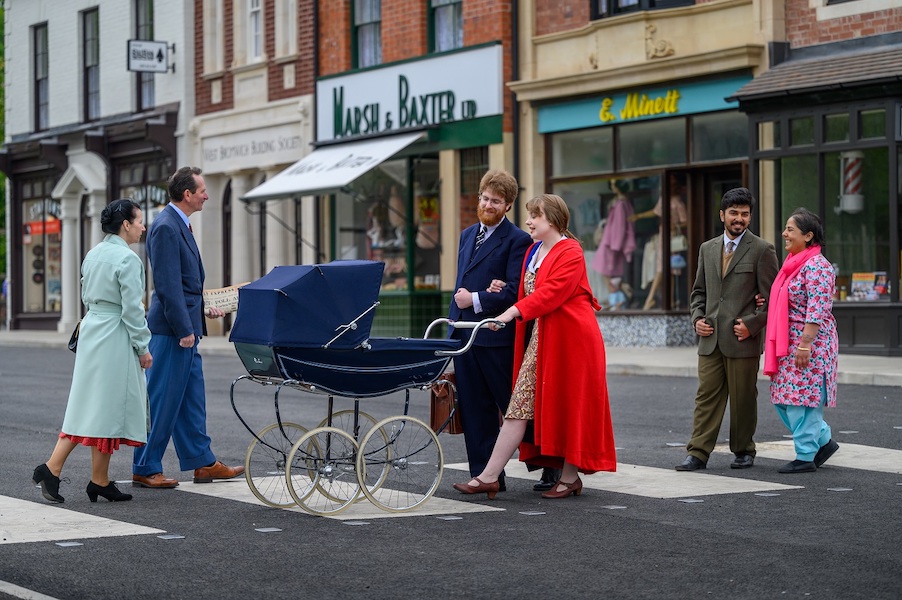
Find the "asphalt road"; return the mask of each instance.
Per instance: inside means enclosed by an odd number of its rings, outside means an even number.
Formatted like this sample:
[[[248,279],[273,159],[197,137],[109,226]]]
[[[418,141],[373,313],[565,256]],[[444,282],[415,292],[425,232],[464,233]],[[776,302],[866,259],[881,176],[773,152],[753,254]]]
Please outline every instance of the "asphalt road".
[[[32,470],[49,456],[62,420],[74,356],[65,350],[0,347],[0,499],[22,500],[41,517],[91,515],[183,536],[164,540],[156,533],[78,539],[82,546],[62,547],[52,540],[10,544],[6,534],[14,529],[21,514],[0,510],[0,597],[27,597],[25,589],[54,598],[428,598],[778,598],[902,598],[902,458],[902,406],[899,388],[840,386],[839,408],[826,412],[841,448],[829,465],[810,475],[778,475],[783,460],[759,455],[754,469],[729,470],[730,453],[715,453],[704,473],[675,474],[671,467],[682,460],[690,431],[695,379],[659,377],[611,377],[609,383],[621,476],[649,472],[644,494],[588,488],[581,497],[546,501],[531,491],[532,478],[508,478],[508,490],[491,503],[483,497],[467,501],[501,510],[470,513],[448,510],[459,519],[447,520],[431,516],[407,516],[345,521],[184,491],[123,488],[136,496],[131,503],[89,503],[83,490],[89,477],[90,451],[77,448],[66,467],[63,505],[48,506],[30,480]],[[229,405],[229,383],[244,372],[237,357],[205,357],[209,428],[218,458],[230,464],[242,463],[250,437]],[[272,390],[249,384],[236,393],[242,415],[255,430],[274,421]],[[289,391],[281,399],[282,418],[313,426],[325,416],[325,398]],[[758,443],[786,444],[785,433],[768,401],[766,384],[760,383]],[[751,484],[800,486],[762,495],[746,491],[695,495],[674,488],[710,481],[718,485]],[[403,412],[403,394],[361,402],[361,408],[379,418]],[[462,437],[441,435],[446,465],[466,461]],[[467,479],[464,473],[447,467],[437,498],[462,500],[449,484]],[[130,450],[113,456],[111,474],[118,480],[130,479]],[[428,418],[426,394],[416,391],[411,398],[411,414]],[[188,482],[192,473],[180,473],[173,449],[166,455],[166,474]],[[241,480],[204,489],[233,490],[247,487]],[[614,475],[599,474],[592,477],[602,489]],[[337,401],[336,409],[354,406]]]

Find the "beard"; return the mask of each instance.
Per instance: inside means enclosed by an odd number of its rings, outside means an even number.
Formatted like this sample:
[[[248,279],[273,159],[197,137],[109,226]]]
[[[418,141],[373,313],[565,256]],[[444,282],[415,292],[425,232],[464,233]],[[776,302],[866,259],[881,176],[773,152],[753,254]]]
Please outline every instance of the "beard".
[[[477,214],[480,222],[487,227],[491,227],[499,224],[504,217],[506,211],[505,210],[493,208],[489,209],[479,206],[477,209]]]

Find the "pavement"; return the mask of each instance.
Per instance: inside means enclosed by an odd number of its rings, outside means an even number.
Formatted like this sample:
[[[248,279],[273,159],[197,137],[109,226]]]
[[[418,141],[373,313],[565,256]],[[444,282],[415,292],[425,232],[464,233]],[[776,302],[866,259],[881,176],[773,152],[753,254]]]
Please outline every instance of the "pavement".
[[[653,375],[697,378],[697,356],[695,347],[670,347],[664,348],[642,347],[607,347],[607,361],[608,375]],[[902,386],[902,357],[894,357],[839,354],[838,383],[845,384],[885,386]],[[19,330],[1,330],[0,335],[0,347],[49,347],[62,348],[67,344],[70,332]],[[212,355],[230,355],[236,351],[226,336],[208,336],[201,341],[201,353]],[[767,380],[763,373],[759,373],[759,379]]]

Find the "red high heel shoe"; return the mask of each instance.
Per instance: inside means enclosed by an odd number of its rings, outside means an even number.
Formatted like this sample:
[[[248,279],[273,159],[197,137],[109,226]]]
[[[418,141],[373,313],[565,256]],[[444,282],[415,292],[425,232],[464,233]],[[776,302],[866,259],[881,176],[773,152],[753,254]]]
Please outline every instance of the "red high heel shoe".
[[[500,485],[498,481],[488,483],[484,482],[477,477],[473,478],[480,484],[477,486],[472,486],[468,483],[457,483],[453,484],[453,488],[462,493],[470,495],[485,492],[489,500],[493,500],[500,489]]]
[[[542,494],[542,498],[554,499],[565,498],[571,495],[580,496],[582,491],[582,480],[578,477],[573,483],[567,483],[560,480],[556,483],[552,489]],[[565,486],[565,489],[561,491],[557,491],[558,486]]]

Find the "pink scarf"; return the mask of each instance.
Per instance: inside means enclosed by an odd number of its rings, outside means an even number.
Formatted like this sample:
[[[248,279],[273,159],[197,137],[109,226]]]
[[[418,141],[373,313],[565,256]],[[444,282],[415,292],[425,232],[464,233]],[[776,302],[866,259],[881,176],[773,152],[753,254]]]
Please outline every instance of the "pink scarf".
[[[778,357],[788,356],[789,336],[789,284],[807,262],[813,257],[821,252],[821,247],[816,244],[799,253],[788,255],[775,279],[770,292],[766,332],[764,374],[773,375],[777,373],[778,367]]]

